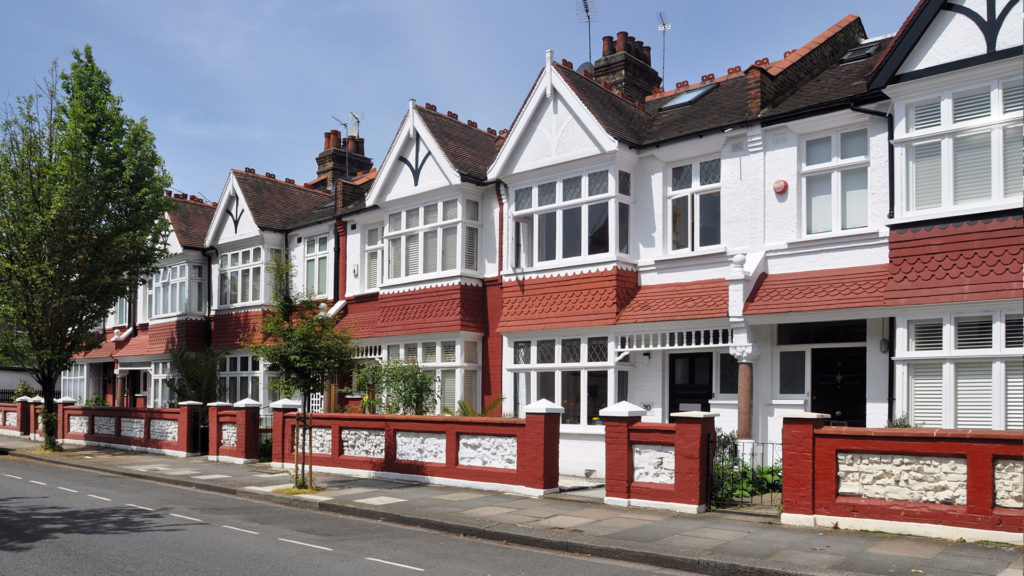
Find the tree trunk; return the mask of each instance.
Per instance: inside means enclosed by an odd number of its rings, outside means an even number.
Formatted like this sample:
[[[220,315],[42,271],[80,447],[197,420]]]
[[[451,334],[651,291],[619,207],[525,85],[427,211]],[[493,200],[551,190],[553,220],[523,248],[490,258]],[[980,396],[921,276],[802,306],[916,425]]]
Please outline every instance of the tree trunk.
[[[42,418],[44,433],[43,449],[49,451],[57,451],[61,448],[57,443],[57,424],[55,398],[55,378],[47,374],[41,374],[39,380],[44,401]]]
[[[293,458],[294,462],[293,469],[293,484],[296,489],[299,488],[299,439],[301,432],[300,433],[301,428],[299,427],[301,414],[296,414],[295,425],[292,436],[293,444]]]

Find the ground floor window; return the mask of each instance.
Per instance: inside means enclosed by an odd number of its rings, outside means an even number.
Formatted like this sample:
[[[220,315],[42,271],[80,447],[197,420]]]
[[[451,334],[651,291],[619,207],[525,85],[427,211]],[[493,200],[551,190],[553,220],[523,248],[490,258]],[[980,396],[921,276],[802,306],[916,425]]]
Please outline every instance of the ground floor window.
[[[177,378],[173,372],[169,361],[163,361],[161,362],[153,362],[152,367],[152,375],[153,382],[151,399],[151,407],[158,408],[165,408],[177,406],[177,394],[170,388],[169,384],[174,383]]]
[[[84,403],[87,399],[87,365],[82,363],[75,363],[68,369],[61,373],[60,390],[63,396],[74,398],[78,404]]]
[[[234,403],[247,398],[259,401],[261,390],[260,363],[259,358],[248,353],[230,354],[220,360],[220,380],[224,388],[219,400]],[[276,401],[276,394],[272,394],[271,399]]]
[[[428,372],[435,377],[436,404],[438,413],[446,408],[456,414],[459,409],[459,402],[464,402],[475,411],[480,409],[480,342],[470,338],[456,336],[450,339],[427,339],[420,341],[394,342],[385,345],[386,359],[417,363],[424,372]]]

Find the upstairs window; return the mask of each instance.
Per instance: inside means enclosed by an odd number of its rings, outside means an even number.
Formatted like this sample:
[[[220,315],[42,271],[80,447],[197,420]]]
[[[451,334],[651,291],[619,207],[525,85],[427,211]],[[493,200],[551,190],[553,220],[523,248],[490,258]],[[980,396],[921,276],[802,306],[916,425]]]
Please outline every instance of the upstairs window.
[[[305,239],[305,291],[308,296],[327,296],[328,254],[328,235],[322,235]]]
[[[629,203],[631,199],[630,173],[618,171],[614,189],[609,171],[603,170],[565,177],[561,179],[515,189],[512,194],[512,206],[514,215],[513,246],[513,267],[518,268],[529,267],[564,260],[582,259],[610,254],[614,248],[619,254],[629,254]]]
[[[909,212],[949,209],[965,206],[1003,201],[1022,197],[1022,141],[1024,137],[1022,124],[1022,80],[1016,79],[994,82],[978,87],[954,90],[906,105],[904,137],[898,139],[897,147],[906,157],[905,209]]]
[[[395,280],[454,271],[458,269],[461,255],[462,269],[468,271],[478,270],[479,214],[479,201],[466,199],[460,204],[459,200],[451,199],[389,214],[386,235],[388,266],[388,279]]]
[[[192,273],[191,284],[189,277],[190,264],[183,263],[162,268],[147,281],[146,290],[147,316],[151,318],[181,314],[187,312],[205,312],[202,308],[203,298],[205,294],[202,290],[202,266],[195,265],[191,267]]]
[[[119,298],[116,305],[116,325],[121,326],[125,326],[128,322],[129,313],[128,298]]]
[[[371,227],[365,229],[365,243],[364,256],[365,260],[364,269],[364,285],[367,290],[374,290],[378,288],[381,279],[382,265],[383,231],[382,227]]]
[[[803,158],[802,166],[804,233],[809,235],[867,227],[868,223],[868,179],[869,147],[867,129],[838,131],[805,139],[802,146]]]
[[[669,202],[669,247],[672,252],[692,251],[721,245],[721,161],[718,157],[692,162],[672,167],[668,196]]]
[[[219,304],[223,306],[254,303],[261,302],[262,291],[263,249],[258,246],[252,248],[220,254],[219,265]]]

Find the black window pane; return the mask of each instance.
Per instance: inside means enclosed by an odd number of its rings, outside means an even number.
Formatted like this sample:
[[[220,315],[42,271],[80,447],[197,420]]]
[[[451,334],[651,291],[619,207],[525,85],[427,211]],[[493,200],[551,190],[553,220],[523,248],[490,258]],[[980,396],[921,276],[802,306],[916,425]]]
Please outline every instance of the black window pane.
[[[541,340],[537,342],[537,363],[546,364],[554,363],[555,359],[555,340]]]
[[[562,424],[579,424],[581,403],[580,395],[581,387],[581,376],[579,371],[566,371],[561,373],[561,379],[562,406],[564,410],[562,417]]]
[[[780,352],[779,391],[782,394],[805,394],[805,355],[804,351],[784,351]]]
[[[629,205],[625,204],[618,204],[618,252],[626,254],[629,252],[629,236],[630,228]]]
[[[848,321],[827,322],[796,324],[783,324],[778,326],[778,344],[783,345],[859,342],[866,342],[866,320],[852,320]]]
[[[706,185],[714,184],[720,182],[720,159],[713,159],[700,163],[700,185]]]
[[[581,343],[580,339],[562,339],[561,360],[564,363],[576,363],[581,361],[580,350]]]
[[[556,256],[556,219],[557,215],[554,211],[538,215],[538,259],[541,261],[547,261],[554,260]]]
[[[562,258],[576,257],[581,255],[582,245],[582,210],[580,206],[575,208],[567,209],[562,212],[563,225],[562,230]]]
[[[608,375],[606,371],[591,371],[587,373],[587,424],[593,424],[600,419],[600,410],[607,406],[608,384]]]
[[[671,186],[672,190],[677,190],[690,188],[692,184],[692,165],[686,165],[672,168],[672,179]]]
[[[720,193],[716,192],[714,193],[703,194],[699,196],[699,215],[700,219],[699,242],[700,246],[713,246],[721,243],[720,235],[721,231],[720,224]]]
[[[629,172],[619,171],[618,174],[619,175],[618,182],[618,193],[627,196],[631,196],[631,176]]]
[[[605,202],[588,206],[588,233],[588,254],[602,254],[609,252],[609,243],[608,206]]]
[[[738,363],[735,357],[730,354],[724,353],[720,355],[720,373],[719,392],[722,394],[736,394],[738,391]]]

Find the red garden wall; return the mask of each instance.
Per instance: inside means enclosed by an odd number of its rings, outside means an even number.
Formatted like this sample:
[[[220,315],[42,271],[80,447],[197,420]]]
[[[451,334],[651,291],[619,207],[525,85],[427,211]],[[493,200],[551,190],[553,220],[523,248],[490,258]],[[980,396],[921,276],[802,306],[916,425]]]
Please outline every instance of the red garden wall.
[[[259,421],[260,403],[249,398],[232,405],[218,402],[209,404],[209,449],[208,456],[209,460],[242,463],[259,461]]]
[[[873,429],[824,426],[817,414],[798,414],[785,418],[783,429],[783,522],[788,524],[838,526],[845,528],[897,531],[933,537],[998,540],[1009,539],[1019,544],[1024,522],[1021,488],[1023,432],[1011,431],[931,429]]]
[[[422,482],[508,490],[537,495],[558,490],[558,439],[561,408],[545,401],[526,406],[527,418],[521,419],[343,414],[311,414],[314,433],[312,462],[317,469],[356,475],[415,479]],[[294,462],[293,442],[296,428],[296,413],[285,404],[277,403],[274,414],[273,462],[278,467],[291,467]]]
[[[198,455],[199,449],[197,440],[200,403],[186,403],[175,409],[92,407],[77,406],[66,404],[58,404],[58,438],[67,443],[108,446],[180,456]],[[41,408],[42,404],[34,404],[34,412]]]

